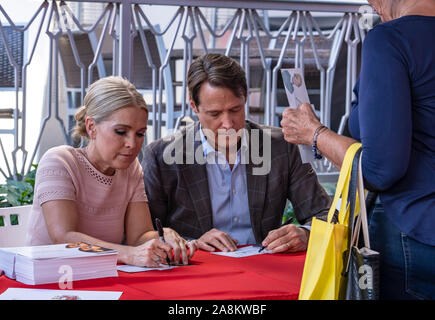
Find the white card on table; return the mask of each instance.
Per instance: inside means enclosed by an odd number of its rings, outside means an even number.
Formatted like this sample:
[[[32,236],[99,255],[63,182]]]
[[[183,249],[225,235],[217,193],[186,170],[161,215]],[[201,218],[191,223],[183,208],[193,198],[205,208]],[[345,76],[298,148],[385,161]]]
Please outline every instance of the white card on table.
[[[151,271],[158,270],[169,270],[174,268],[178,266],[171,266],[163,264],[159,264],[161,265],[158,267],[141,267],[129,265],[118,265],[117,268],[118,271],[126,272],[130,273],[141,272]]]
[[[256,255],[266,254],[273,253],[272,251],[265,249],[260,252],[259,251],[261,247],[262,246],[255,245],[257,246],[248,246],[240,248],[236,251],[230,252],[210,252],[213,254],[225,256],[230,257],[239,258]]]
[[[122,292],[112,291],[96,291],[74,290],[61,290],[39,289],[15,288],[9,288],[0,295],[0,300],[118,300],[122,294]]]

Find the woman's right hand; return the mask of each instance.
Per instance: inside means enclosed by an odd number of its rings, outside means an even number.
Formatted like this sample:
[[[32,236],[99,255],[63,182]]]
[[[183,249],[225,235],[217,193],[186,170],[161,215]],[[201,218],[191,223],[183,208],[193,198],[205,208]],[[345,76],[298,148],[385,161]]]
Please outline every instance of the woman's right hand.
[[[288,142],[295,144],[311,145],[313,141],[314,132],[321,124],[314,112],[310,104],[304,103],[299,105],[297,109],[292,109],[289,107],[284,110],[282,115],[282,119],[280,123],[282,127],[282,131],[285,139]]]
[[[126,260],[126,264],[138,266],[143,267],[159,267],[161,263],[166,263],[166,257],[171,257],[172,253],[172,247],[166,243],[162,242],[157,239],[152,239],[138,246],[134,247],[129,247],[127,254]]]

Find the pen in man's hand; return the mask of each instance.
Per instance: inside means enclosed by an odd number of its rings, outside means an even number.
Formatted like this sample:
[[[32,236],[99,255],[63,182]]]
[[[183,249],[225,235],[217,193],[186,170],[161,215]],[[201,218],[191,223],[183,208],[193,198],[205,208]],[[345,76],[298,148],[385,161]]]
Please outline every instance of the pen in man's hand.
[[[162,228],[161,222],[159,218],[156,218],[155,221],[156,226],[158,233],[160,241],[165,242],[164,235],[163,226]],[[168,256],[166,256],[166,261],[169,266],[171,266],[171,264]]]
[[[290,217],[285,223],[280,226],[281,227],[289,224],[293,222],[293,217]],[[264,251],[263,250],[267,247],[262,245],[258,252]]]

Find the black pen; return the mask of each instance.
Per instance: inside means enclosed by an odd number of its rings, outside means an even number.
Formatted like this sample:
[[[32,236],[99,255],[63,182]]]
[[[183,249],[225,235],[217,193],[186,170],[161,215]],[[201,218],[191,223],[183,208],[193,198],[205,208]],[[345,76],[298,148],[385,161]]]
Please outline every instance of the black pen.
[[[281,227],[289,224],[292,223],[293,219],[293,217],[290,217],[285,223],[280,226]],[[261,247],[258,252],[260,252],[266,248],[266,246],[261,246]]]
[[[155,221],[156,226],[158,233],[160,241],[164,242],[165,244],[164,233],[163,229],[161,223],[161,222],[159,218],[156,218]],[[169,266],[171,266],[170,260],[169,259],[167,255],[166,257],[166,261]]]

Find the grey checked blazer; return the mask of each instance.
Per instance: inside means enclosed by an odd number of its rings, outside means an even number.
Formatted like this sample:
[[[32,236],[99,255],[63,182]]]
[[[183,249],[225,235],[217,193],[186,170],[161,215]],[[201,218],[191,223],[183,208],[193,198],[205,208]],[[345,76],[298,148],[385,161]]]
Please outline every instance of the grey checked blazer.
[[[175,229],[180,235],[190,238],[198,238],[208,231],[213,228],[212,211],[207,176],[206,165],[195,161],[185,161],[193,150],[186,148],[186,141],[194,138],[192,133],[197,134],[199,129],[199,122],[195,122],[169,138],[163,138],[149,144],[145,149],[142,163],[145,187],[153,220],[157,217],[162,221],[163,225]],[[246,169],[249,206],[252,228],[258,244],[267,236],[268,232],[280,226],[287,199],[292,202],[297,220],[303,224],[310,224],[312,217],[318,215],[325,215],[330,207],[330,200],[324,189],[319,184],[315,173],[310,164],[302,164],[298,147],[285,141],[280,128],[263,126],[250,121],[246,121],[245,128],[250,134],[252,129],[257,129],[263,132],[265,128],[271,129],[271,165],[269,174],[258,175],[253,174],[255,169],[261,167],[250,156]],[[164,151],[171,142],[183,143],[182,155],[184,160],[182,164],[168,164],[164,159]],[[193,152],[202,155],[202,145],[199,139],[192,142],[194,146]],[[263,139],[256,147],[249,138],[250,149],[255,148],[263,149]]]

